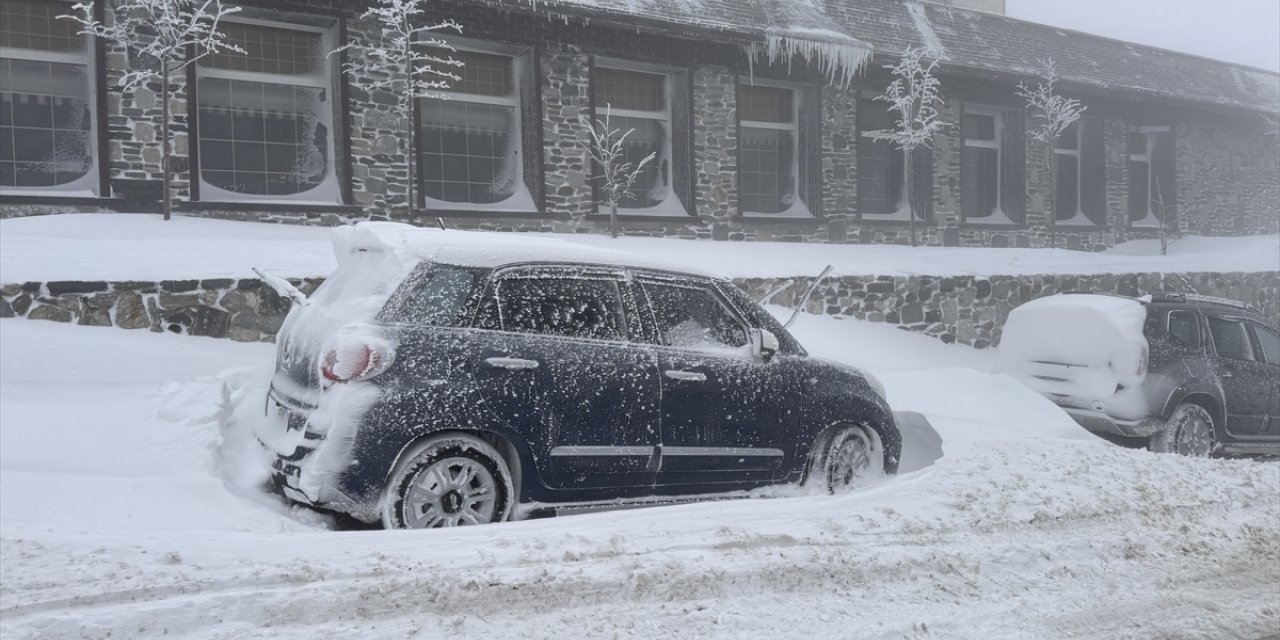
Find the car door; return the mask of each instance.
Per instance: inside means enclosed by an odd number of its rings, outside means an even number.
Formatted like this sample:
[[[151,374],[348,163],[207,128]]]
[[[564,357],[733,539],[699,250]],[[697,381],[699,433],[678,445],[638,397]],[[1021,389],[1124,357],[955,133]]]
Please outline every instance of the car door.
[[[1222,315],[1206,314],[1208,328],[1216,355],[1212,359],[1213,367],[1221,383],[1225,405],[1227,433],[1233,436],[1248,438],[1256,437],[1262,434],[1266,424],[1269,399],[1271,366],[1258,361],[1246,321],[1242,318]]]
[[[526,435],[541,477],[550,488],[592,490],[606,488],[651,490],[655,471],[652,465],[659,434],[657,369],[653,347],[629,340],[629,318],[634,318],[634,305],[622,284],[623,271],[584,268],[523,268],[506,270],[495,275],[480,311],[478,325],[493,332],[474,362],[474,374],[487,407],[513,428]],[[583,500],[609,496],[580,495]],[[608,494],[635,495],[635,491]]]
[[[784,413],[773,400],[780,388],[772,367],[755,357],[749,344],[747,325],[708,280],[640,274],[636,279],[639,295],[647,309],[661,378],[661,433],[658,490],[674,493],[691,486],[712,490],[771,480],[779,476],[784,457]]]
[[[1249,326],[1262,361],[1268,366],[1267,377],[1270,389],[1267,413],[1267,423],[1263,430],[1266,435],[1273,437],[1280,438],[1280,334],[1273,330],[1256,322],[1250,322]]]

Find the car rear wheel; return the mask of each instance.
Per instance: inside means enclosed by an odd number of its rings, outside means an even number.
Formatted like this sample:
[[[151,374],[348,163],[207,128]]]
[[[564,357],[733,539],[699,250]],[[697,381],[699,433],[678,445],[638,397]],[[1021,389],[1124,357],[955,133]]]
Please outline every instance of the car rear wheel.
[[[1195,457],[1206,457],[1213,453],[1215,446],[1215,429],[1213,420],[1207,410],[1196,404],[1184,403],[1177,407],[1162,430],[1151,436],[1148,445],[1149,450],[1159,453],[1173,453]]]
[[[836,493],[866,485],[884,475],[884,452],[877,437],[866,427],[855,425],[843,425],[835,428],[834,432],[814,450],[810,465],[810,473],[805,485],[821,487],[828,493]]]
[[[388,528],[435,528],[482,524],[504,521],[510,516],[513,491],[509,467],[501,455],[488,443],[469,435],[456,435],[426,441],[406,451],[389,478],[383,502],[383,525]]]

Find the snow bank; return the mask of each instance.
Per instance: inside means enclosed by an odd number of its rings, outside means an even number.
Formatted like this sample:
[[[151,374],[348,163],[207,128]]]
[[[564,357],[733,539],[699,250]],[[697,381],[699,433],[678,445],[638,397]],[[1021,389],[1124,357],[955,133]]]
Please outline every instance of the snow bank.
[[[658,261],[685,265],[731,277],[788,277],[817,275],[827,264],[834,265],[834,275],[1007,275],[1163,272],[1265,272],[1279,269],[1280,235],[1223,238],[1187,237],[1172,242],[1168,256],[1160,256],[1158,241],[1132,241],[1102,253],[1041,249],[959,248],[704,241],[574,234],[520,234],[448,231],[488,242],[522,242],[554,239],[575,245],[620,251]],[[53,215],[0,220],[0,283],[61,280],[140,280],[232,277],[253,279],[252,266],[282,277],[314,277],[327,274],[335,268],[330,229],[228,221],[178,216],[166,223],[155,215],[101,213]]]

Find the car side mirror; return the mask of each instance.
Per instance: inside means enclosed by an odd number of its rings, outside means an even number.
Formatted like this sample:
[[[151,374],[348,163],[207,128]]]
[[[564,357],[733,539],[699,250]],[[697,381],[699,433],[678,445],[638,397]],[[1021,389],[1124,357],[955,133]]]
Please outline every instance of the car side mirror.
[[[762,361],[769,362],[779,349],[779,343],[777,338],[771,331],[761,328],[754,328],[750,330],[750,337],[754,355]]]

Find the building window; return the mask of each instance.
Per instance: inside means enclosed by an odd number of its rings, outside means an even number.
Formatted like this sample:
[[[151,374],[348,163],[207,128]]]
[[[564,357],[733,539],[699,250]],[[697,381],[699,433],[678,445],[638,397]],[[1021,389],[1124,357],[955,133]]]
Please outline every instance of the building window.
[[[204,200],[277,200],[338,202],[339,194],[332,153],[331,68],[326,54],[332,47],[330,33],[325,29],[254,22],[227,22],[221,25],[228,41],[241,47],[248,53],[222,52],[201,58],[197,71],[200,195]]]
[[[534,206],[522,176],[520,108],[517,65],[524,63],[519,57],[472,51],[457,50],[448,54],[465,65],[455,71],[462,79],[451,82],[449,89],[439,91],[442,98],[421,99],[418,104],[419,163],[418,168],[422,194],[428,207],[463,209],[533,210]]]
[[[800,166],[798,159],[799,137],[798,113],[800,109],[798,93],[792,89],[767,86],[739,85],[737,93],[737,111],[739,119],[739,208],[746,214],[808,215],[809,211],[798,193]]]
[[[1081,123],[1077,121],[1069,126],[1059,137],[1055,144],[1054,217],[1059,224],[1089,224],[1093,223],[1086,217],[1082,208],[1081,187]]]
[[[1172,135],[1168,127],[1137,127],[1130,131],[1127,138],[1127,150],[1128,156],[1127,169],[1129,192],[1129,221],[1132,226],[1158,227],[1173,210],[1175,204],[1174,199],[1173,144]]]
[[[896,115],[886,109],[884,103],[864,98],[859,103],[857,115],[860,132],[857,151],[858,192],[859,212],[864,217],[880,219],[907,219],[910,214],[908,206],[905,180],[906,152],[898,147],[891,141],[874,137],[871,132],[893,130],[896,126]]]
[[[966,222],[979,222],[1006,223],[1011,222],[1002,210],[1001,193],[1001,148],[1000,141],[1002,114],[995,112],[972,111],[962,114],[962,125],[964,141],[961,161],[962,209]]]
[[[667,213],[684,215],[684,210],[672,185],[671,172],[671,137],[670,76],[663,73],[634,71],[597,66],[593,74],[593,96],[597,119],[603,121],[608,113],[610,129],[623,133],[630,131],[623,146],[623,161],[635,166],[652,153],[655,158],[644,166],[640,174],[618,206],[632,213]]]
[[[77,34],[79,27],[74,21],[56,19],[59,14],[71,13],[71,5],[60,2],[21,0],[7,0],[0,4],[0,187],[7,193],[34,192],[89,196],[98,196],[99,181],[96,170],[96,150],[92,104],[93,78],[89,37]]]

